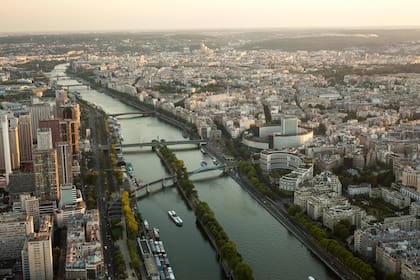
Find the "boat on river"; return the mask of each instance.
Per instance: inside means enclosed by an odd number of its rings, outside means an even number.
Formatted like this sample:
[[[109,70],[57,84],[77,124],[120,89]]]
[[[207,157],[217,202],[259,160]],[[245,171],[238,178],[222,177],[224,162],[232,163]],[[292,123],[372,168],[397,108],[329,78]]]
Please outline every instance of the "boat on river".
[[[132,177],[134,176],[134,169],[132,163],[128,162],[127,165],[127,170],[128,174]]]
[[[177,226],[182,226],[183,224],[183,220],[178,216],[174,210],[169,210],[168,213],[169,216],[172,220]]]

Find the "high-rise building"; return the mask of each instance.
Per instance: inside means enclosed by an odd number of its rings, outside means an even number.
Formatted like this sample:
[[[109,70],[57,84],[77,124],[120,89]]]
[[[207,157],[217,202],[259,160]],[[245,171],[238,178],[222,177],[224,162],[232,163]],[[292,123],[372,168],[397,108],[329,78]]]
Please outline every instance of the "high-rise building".
[[[33,138],[36,142],[37,138],[37,130],[39,127],[39,121],[42,120],[46,120],[51,119],[52,113],[51,107],[50,104],[46,103],[41,103],[37,104],[34,104],[28,107],[28,109],[30,112],[32,120],[32,128]]]
[[[70,151],[70,145],[66,142],[57,142],[55,148],[56,146],[57,154],[58,170],[59,182],[60,186],[63,185],[72,184],[73,180],[72,167],[72,159]]]
[[[20,151],[19,146],[18,125],[18,118],[13,117],[9,117],[9,140],[10,150],[11,164],[12,170],[16,170],[20,168]]]
[[[40,120],[39,123],[39,128],[51,128],[52,138],[53,147],[55,147],[56,143],[61,141],[60,134],[60,124],[59,126],[60,121],[57,119],[51,119],[47,120]]]
[[[282,134],[285,135],[294,135],[298,134],[298,119],[295,117],[285,117],[281,119],[282,125]]]
[[[63,90],[57,90],[56,93],[56,97],[55,99],[56,103],[55,107],[56,106],[57,117],[61,119],[63,118],[61,107],[67,104],[68,100],[67,91]]]
[[[10,147],[9,143],[8,126],[8,119],[6,114],[5,114],[1,116],[1,133],[0,140],[2,140],[2,142],[0,146],[0,169],[5,170],[6,180],[6,184],[10,183],[9,182],[9,175],[11,172],[11,168]]]
[[[38,134],[38,144],[33,153],[33,157],[35,180],[35,195],[41,200],[53,200],[57,201],[60,197],[60,193],[58,177],[57,152],[52,146],[51,131],[50,129],[39,129]]]
[[[70,149],[73,160],[79,160],[79,137],[80,115],[80,109],[78,104],[68,104],[60,108],[63,119],[60,123],[60,130],[61,140],[70,143]]]
[[[52,220],[50,216],[43,216],[42,219],[39,232],[33,233],[28,236],[26,243],[27,255],[29,266],[29,276],[30,280],[53,280],[53,268],[52,245],[52,237],[53,227]]]
[[[35,147],[39,150],[48,150],[53,149],[52,136],[51,129],[49,128],[39,128],[37,132],[37,147]]]
[[[20,160],[23,167],[30,166],[32,165],[32,156],[33,142],[32,125],[32,121],[30,113],[26,112],[27,113],[19,113],[19,124],[18,128],[19,144]]]
[[[34,232],[33,218],[25,214],[8,212],[0,214],[0,242],[1,246],[0,253],[0,260],[15,260],[20,258],[20,254],[24,244],[27,234],[30,234]]]
[[[37,197],[32,196],[29,194],[21,194],[20,197],[20,203],[22,212],[23,212],[29,216],[33,216],[35,228],[38,228],[40,219],[39,200]]]

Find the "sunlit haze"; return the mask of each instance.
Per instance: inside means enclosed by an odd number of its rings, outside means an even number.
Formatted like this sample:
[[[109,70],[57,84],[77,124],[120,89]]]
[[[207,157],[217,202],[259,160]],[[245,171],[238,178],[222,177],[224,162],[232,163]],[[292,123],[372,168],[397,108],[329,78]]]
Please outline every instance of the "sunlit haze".
[[[188,0],[155,0],[151,1],[131,0],[41,0],[34,1],[21,0],[2,0],[0,4],[0,32],[74,31],[115,30],[148,30],[171,29],[209,29],[232,28],[267,28],[290,27],[371,27],[420,26],[420,18],[418,14],[420,10],[420,0],[354,0],[350,1],[328,0],[296,0],[292,1],[266,0],[214,0],[210,1]]]

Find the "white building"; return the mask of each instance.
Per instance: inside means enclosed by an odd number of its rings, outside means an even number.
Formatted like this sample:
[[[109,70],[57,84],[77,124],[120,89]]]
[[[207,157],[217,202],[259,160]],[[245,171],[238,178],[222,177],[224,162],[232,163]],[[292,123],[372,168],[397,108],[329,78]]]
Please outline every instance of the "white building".
[[[44,216],[41,222],[39,232],[29,235],[27,241],[27,254],[29,265],[29,280],[53,280],[53,268],[52,245],[52,239],[53,227],[52,220],[50,216]]]
[[[366,212],[358,206],[353,206],[349,204],[342,205],[336,205],[331,207],[323,212],[323,225],[332,230],[334,229],[335,225],[341,221],[346,220],[350,222],[350,224],[356,226],[356,229],[360,227],[362,219],[366,217]]]
[[[362,183],[358,185],[349,185],[347,189],[347,192],[349,196],[362,195],[369,195],[371,188],[371,184],[366,183]]]

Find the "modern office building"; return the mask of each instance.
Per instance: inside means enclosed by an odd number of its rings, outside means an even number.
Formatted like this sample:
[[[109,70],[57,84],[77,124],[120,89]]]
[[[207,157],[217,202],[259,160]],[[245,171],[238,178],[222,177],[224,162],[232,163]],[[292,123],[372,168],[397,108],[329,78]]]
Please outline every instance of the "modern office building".
[[[10,150],[11,164],[12,170],[16,170],[20,168],[20,154],[19,143],[18,122],[19,124],[18,118],[14,117],[9,117],[9,140]]]
[[[1,131],[0,139],[2,142],[0,146],[0,170],[4,170],[6,179],[6,184],[10,183],[9,182],[9,176],[12,172],[11,163],[10,148],[8,131],[8,118],[6,114],[1,115],[1,128],[0,133]]]
[[[28,107],[28,109],[31,115],[32,123],[32,128],[33,138],[36,142],[37,138],[37,131],[39,127],[39,121],[42,120],[46,120],[50,119],[53,114],[50,104],[46,103],[37,103],[39,104],[34,104]]]
[[[305,128],[298,127],[298,119],[294,117],[286,117],[282,119],[282,126],[277,126],[255,127],[251,128],[249,133],[245,133],[242,139],[242,143],[251,149],[255,150],[278,149],[283,149],[293,147],[299,147],[309,142],[313,139],[313,131]]]
[[[269,150],[265,150],[260,153],[260,166],[263,172],[269,172],[275,169],[281,169],[296,170],[300,166],[304,164],[303,158],[295,153],[287,152],[289,151]]]
[[[38,134],[38,144],[33,153],[34,170],[35,178],[35,189],[36,187],[35,195],[41,200],[53,200],[58,201],[60,198],[60,193],[58,175],[57,155],[57,151],[52,147],[51,130],[49,129],[39,129]]]
[[[24,245],[25,241],[27,235],[33,233],[34,229],[33,218],[25,214],[8,212],[0,214],[0,242],[1,246],[0,251],[0,261],[5,260],[15,260],[19,259],[21,255],[21,251]]]
[[[39,128],[50,128],[51,130],[52,139],[53,147],[55,147],[56,143],[61,141],[60,132],[60,121],[57,119],[50,119],[46,120],[40,120],[39,123]]]
[[[300,187],[305,181],[312,179],[313,175],[313,164],[305,164],[305,160],[302,156],[292,152],[288,151],[269,150],[265,150],[260,153],[260,166],[262,171],[268,174],[273,170],[278,169],[282,169],[291,170],[291,172],[279,178],[271,178],[274,184],[278,185],[280,189],[290,191],[294,191]]]
[[[67,91],[63,90],[57,90],[55,94],[55,98],[56,104],[55,103],[56,112],[56,116],[61,119],[63,118],[63,112],[61,109],[61,107],[67,104],[68,100],[68,98]]]
[[[298,134],[298,126],[299,120],[295,117],[285,117],[281,119],[282,135],[294,135]]]
[[[79,156],[79,137],[80,115],[80,109],[78,104],[68,104],[60,107],[62,118],[60,122],[60,132],[61,140],[69,143],[70,147],[70,150],[73,160],[78,160]]]
[[[19,146],[20,158],[21,164],[24,168],[32,166],[32,156],[33,144],[32,119],[30,113],[26,112],[27,113],[19,113],[19,125],[18,130],[19,142]]]
[[[19,148],[18,125],[18,119],[12,116],[3,115],[2,126],[0,132],[1,134],[0,139],[1,143],[0,148],[0,170],[5,171],[6,167],[6,157],[10,157],[10,166],[11,170],[16,170],[20,168],[20,155]],[[6,148],[8,145],[8,149]]]
[[[72,165],[72,159],[70,149],[70,145],[66,142],[59,142],[55,144],[55,146],[57,153],[58,174],[59,180],[59,185],[65,185],[72,184],[73,180]]]

